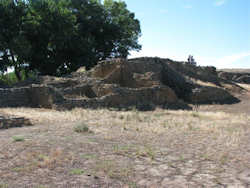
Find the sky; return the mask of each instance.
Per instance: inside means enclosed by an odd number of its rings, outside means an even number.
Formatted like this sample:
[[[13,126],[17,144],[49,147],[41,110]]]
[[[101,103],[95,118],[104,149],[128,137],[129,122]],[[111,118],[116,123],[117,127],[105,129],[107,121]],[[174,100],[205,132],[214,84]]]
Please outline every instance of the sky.
[[[130,11],[135,13],[136,18],[140,21],[142,33],[139,42],[142,46],[142,50],[138,52],[131,52],[130,58],[145,56],[150,57],[155,57],[168,58],[180,61],[186,61],[189,55],[193,55],[198,65],[207,66],[214,66],[218,68],[250,68],[250,0],[124,0]]]

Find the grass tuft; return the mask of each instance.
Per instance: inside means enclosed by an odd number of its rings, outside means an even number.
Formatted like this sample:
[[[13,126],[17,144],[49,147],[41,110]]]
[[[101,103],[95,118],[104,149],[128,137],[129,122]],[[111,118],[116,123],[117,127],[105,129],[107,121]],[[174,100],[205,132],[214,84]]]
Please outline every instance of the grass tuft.
[[[78,124],[74,127],[74,131],[78,133],[90,133],[93,131],[90,131],[90,130],[88,126],[89,125],[83,124],[85,123],[81,123],[79,124]]]
[[[25,138],[22,136],[13,136],[12,138],[14,142],[21,142],[25,141]]]
[[[80,169],[72,169],[70,172],[71,175],[79,175],[84,174],[84,170]]]

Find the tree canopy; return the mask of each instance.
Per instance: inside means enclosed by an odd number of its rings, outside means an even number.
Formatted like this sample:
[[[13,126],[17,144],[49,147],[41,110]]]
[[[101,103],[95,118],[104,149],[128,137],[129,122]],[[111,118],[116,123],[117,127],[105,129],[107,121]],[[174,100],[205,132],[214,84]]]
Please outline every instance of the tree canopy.
[[[126,4],[122,1],[106,0],[102,1],[98,0],[0,0],[0,71],[4,71],[9,67],[14,67],[16,72],[17,76],[21,69],[38,71],[42,74],[54,75],[58,76],[69,73],[84,65],[88,69],[96,65],[97,61],[115,57],[128,57],[130,50],[140,50],[141,46],[138,43],[138,39],[141,35],[140,24],[133,13],[128,10]]]

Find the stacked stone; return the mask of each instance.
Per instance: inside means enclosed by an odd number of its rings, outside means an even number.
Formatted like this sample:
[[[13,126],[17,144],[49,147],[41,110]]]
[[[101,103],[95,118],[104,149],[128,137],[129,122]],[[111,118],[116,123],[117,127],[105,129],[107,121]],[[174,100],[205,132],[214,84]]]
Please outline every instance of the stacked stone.
[[[6,129],[16,127],[30,126],[32,125],[29,119],[16,117],[8,117],[0,116],[0,129]]]

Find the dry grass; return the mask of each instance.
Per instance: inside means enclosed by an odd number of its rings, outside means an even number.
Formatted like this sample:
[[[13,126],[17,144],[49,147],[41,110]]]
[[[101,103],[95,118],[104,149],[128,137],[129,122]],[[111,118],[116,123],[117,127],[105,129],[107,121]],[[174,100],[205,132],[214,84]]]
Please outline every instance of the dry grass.
[[[0,166],[0,176],[8,182],[12,182],[14,177],[23,177],[39,183],[42,185],[55,185],[44,181],[46,180],[39,176],[54,177],[54,182],[60,182],[64,180],[70,182],[76,177],[84,178],[80,181],[92,182],[83,177],[96,177],[95,181],[101,181],[103,176],[113,183],[118,182],[128,183],[135,186],[138,179],[143,177],[142,174],[144,170],[139,171],[134,168],[140,163],[150,169],[159,161],[170,168],[174,168],[191,160],[205,161],[211,161],[216,165],[212,170],[220,173],[221,166],[230,164],[237,160],[246,165],[248,156],[241,153],[245,142],[246,133],[249,132],[250,116],[246,114],[231,114],[223,112],[210,112],[194,111],[175,111],[158,109],[152,112],[126,111],[111,111],[104,109],[95,110],[81,109],[78,108],[71,111],[67,111],[59,112],[54,110],[23,108],[1,108],[0,113],[20,116],[28,118],[37,124],[36,126],[19,129],[11,129],[0,133],[2,145],[0,147],[0,163],[5,165]],[[80,122],[87,126],[91,131],[91,133],[87,131],[83,134],[75,132],[75,126]],[[12,137],[16,135],[22,135],[22,142],[14,142]]]
[[[242,87],[248,91],[250,91],[250,84],[237,84]]]
[[[87,125],[97,134],[102,134],[105,139],[118,139],[124,136],[136,139],[139,137],[144,139],[149,138],[156,138],[161,135],[178,134],[186,134],[195,132],[201,134],[212,134],[217,140],[217,142],[223,143],[223,145],[231,146],[239,144],[239,141],[250,120],[249,116],[241,114],[237,115],[228,114],[223,112],[206,112],[186,111],[178,110],[180,111],[163,110],[159,109],[153,112],[126,111],[126,112],[111,111],[102,109],[98,110],[75,109],[71,111],[66,111],[60,112],[52,110],[39,109],[21,108],[12,109],[8,108],[4,109],[1,109],[0,112],[6,113],[12,115],[17,115],[32,119],[35,122],[51,124],[64,122],[59,128],[57,124],[56,128],[66,129],[65,128],[64,123],[72,123],[72,124],[82,122]],[[54,129],[52,124],[50,128]]]
[[[211,82],[204,82],[204,81],[192,78],[189,78],[190,80],[199,85],[204,86],[215,87],[219,87],[217,85]]]

